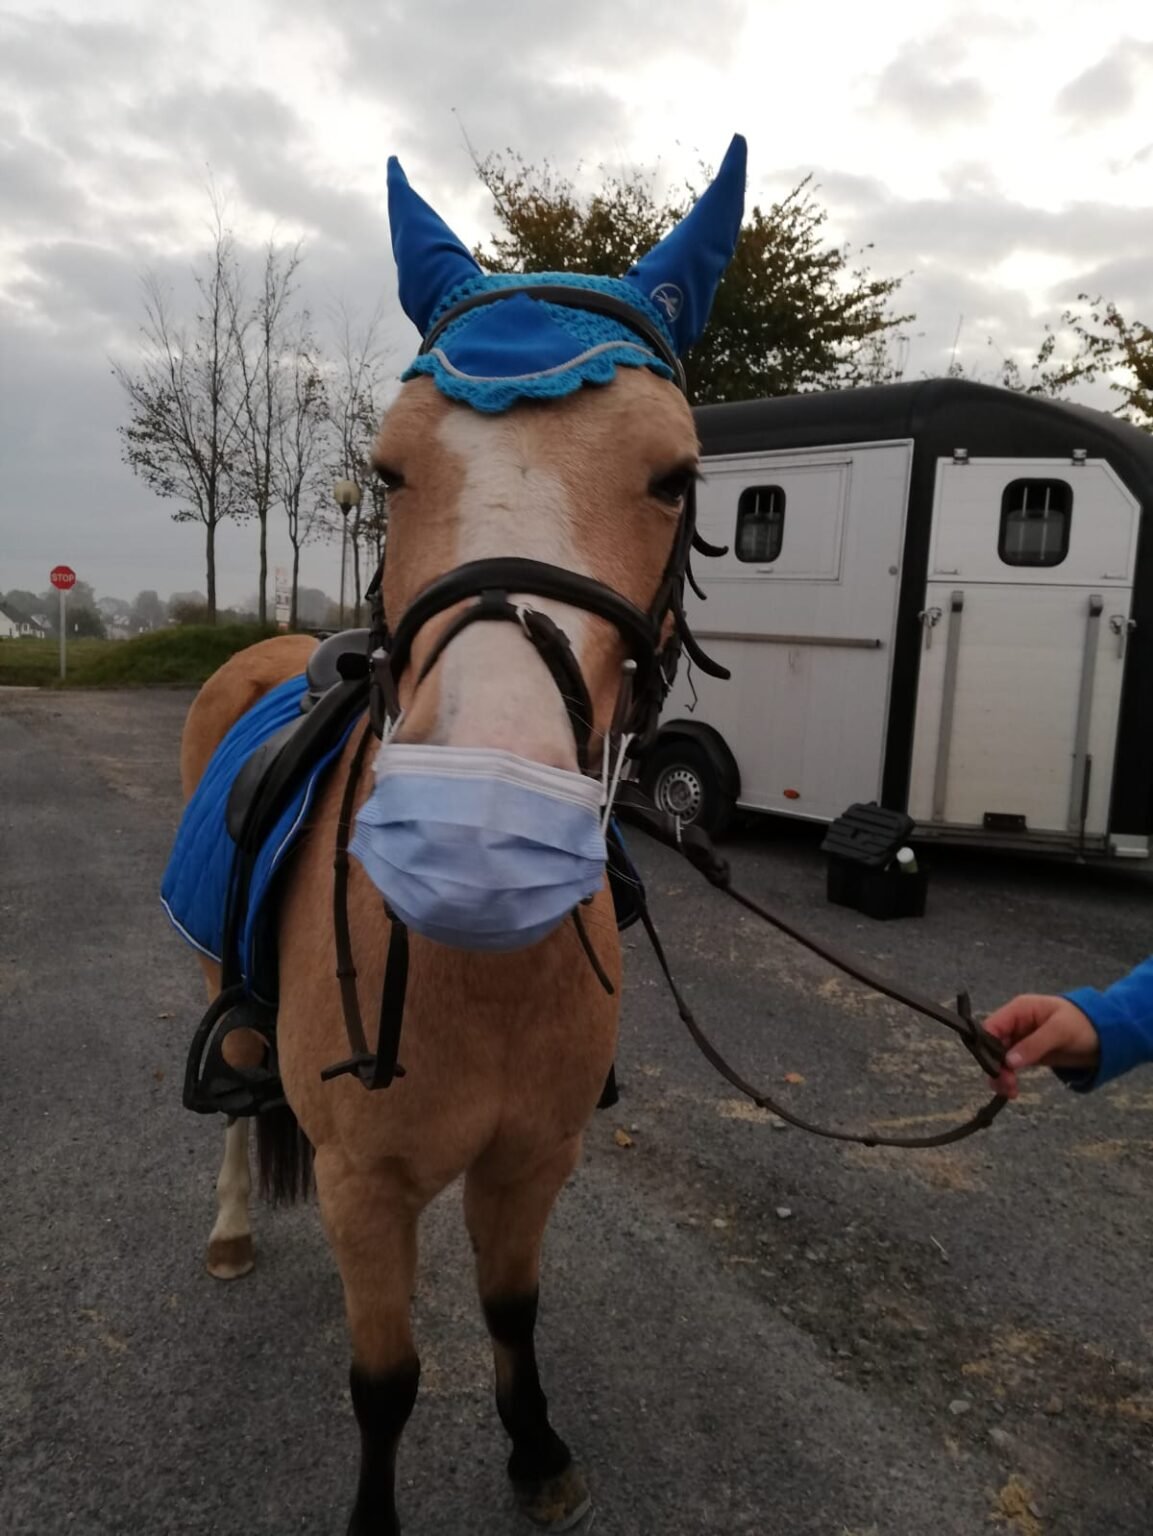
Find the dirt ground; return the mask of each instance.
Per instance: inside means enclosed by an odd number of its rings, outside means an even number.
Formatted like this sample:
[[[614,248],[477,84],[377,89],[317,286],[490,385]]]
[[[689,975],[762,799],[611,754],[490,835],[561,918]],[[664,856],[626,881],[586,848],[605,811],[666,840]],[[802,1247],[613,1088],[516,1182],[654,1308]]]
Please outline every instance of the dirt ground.
[[[636,930],[628,942],[618,1108],[593,1122],[584,1160],[550,1227],[540,1337],[546,1383],[559,1426],[590,1468],[603,1536],[737,1532],[779,1536],[1149,1536],[1153,1513],[1153,1069],[1082,1099],[1040,1074],[991,1130],[953,1149],[907,1152],[836,1147],[769,1124],[696,1056]],[[161,916],[155,893],[179,809],[176,749],[187,693],[0,693],[0,1146],[6,1171],[0,1242],[0,1528],[10,1533],[342,1532],[356,1469],[339,1290],[313,1209],[257,1213],[260,1264],[249,1280],[223,1288],[201,1272],[221,1129],[179,1108],[184,1048],[202,1007],[199,971]],[[984,1093],[979,1074],[951,1037],[848,981],[725,903],[685,866],[637,836],[632,840],[677,977],[726,1055],[812,1118],[895,1131],[941,1126],[968,1113]],[[966,985],[983,1011],[1017,991],[1107,983],[1153,949],[1153,892],[1146,881],[1112,871],[935,852],[925,919],[881,925],[827,904],[814,830],[765,823],[741,829],[727,849],[747,890],[943,1001]],[[455,1196],[428,1213],[416,1314],[424,1365],[422,1397],[401,1453],[405,1533],[513,1532],[487,1362]]]

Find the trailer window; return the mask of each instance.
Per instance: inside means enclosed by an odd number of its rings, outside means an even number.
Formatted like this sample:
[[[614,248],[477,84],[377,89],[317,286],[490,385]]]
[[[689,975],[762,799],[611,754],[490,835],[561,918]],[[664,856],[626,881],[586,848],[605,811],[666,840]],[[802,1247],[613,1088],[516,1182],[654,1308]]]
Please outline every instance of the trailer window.
[[[1003,492],[998,553],[1003,562],[1014,566],[1051,567],[1060,564],[1068,554],[1072,503],[1071,485],[1061,481],[1020,479],[1010,483]]]
[[[773,562],[779,557],[782,546],[786,499],[784,490],[778,486],[747,487],[739,497],[735,543],[735,551],[739,561],[765,564]]]

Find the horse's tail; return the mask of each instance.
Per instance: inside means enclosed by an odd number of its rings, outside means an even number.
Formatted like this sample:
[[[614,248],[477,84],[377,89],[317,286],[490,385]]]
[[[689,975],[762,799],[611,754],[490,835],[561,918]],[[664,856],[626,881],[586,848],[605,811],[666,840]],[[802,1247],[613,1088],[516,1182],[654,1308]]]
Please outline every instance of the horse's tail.
[[[301,1127],[293,1110],[285,1104],[279,1107],[267,1110],[256,1117],[257,1164],[260,1195],[272,1204],[291,1204],[307,1199],[313,1190],[313,1147]]]

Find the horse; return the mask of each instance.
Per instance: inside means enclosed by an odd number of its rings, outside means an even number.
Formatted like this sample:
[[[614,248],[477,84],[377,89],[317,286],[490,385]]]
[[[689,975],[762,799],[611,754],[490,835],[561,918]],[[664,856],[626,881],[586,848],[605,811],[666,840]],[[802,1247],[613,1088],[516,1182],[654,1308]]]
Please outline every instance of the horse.
[[[591,1506],[586,1478],[551,1421],[534,1349],[543,1234],[616,1056],[621,950],[603,867],[603,829],[627,737],[654,719],[673,667],[699,448],[690,407],[676,381],[676,355],[698,335],[741,225],[745,142],[736,138],[712,184],[679,226],[621,279],[489,278],[390,161],[389,205],[402,305],[427,339],[379,428],[373,462],[388,491],[389,521],[382,612],[400,620],[373,665],[389,669],[391,702],[372,774],[354,775],[372,718],[356,726],[312,807],[282,889],[277,918],[280,995],[276,1034],[289,1134],[261,1135],[262,1174],[292,1195],[314,1180],[325,1231],[341,1276],[351,1349],[350,1389],[362,1450],[348,1536],[399,1532],[395,1495],[396,1450],[417,1395],[420,1367],[410,1324],[420,1214],[435,1196],[459,1178],[483,1316],[492,1342],[497,1410],[512,1447],[507,1467],[520,1510],[547,1531],[571,1530]],[[385,1092],[368,1092],[355,1073],[321,1077],[346,1051],[333,920],[333,847],[351,773],[358,826],[346,893],[360,1008],[376,1008],[399,910],[409,929],[401,1047],[403,1071]],[[242,650],[207,680],[190,708],[180,750],[184,794],[192,796],[219,742],[254,703],[304,670],[315,641],[286,634]],[[228,1124],[206,1267],[223,1281],[251,1270],[249,1119]],[[442,816],[414,834],[411,810],[396,813],[383,853],[416,836],[418,857],[409,883],[375,872],[373,805],[409,789]],[[543,846],[570,811],[601,849],[596,879],[579,886],[532,871],[573,853]],[[513,832],[528,885],[507,904],[529,915],[507,932],[492,930],[499,901],[484,883],[485,859],[505,860]],[[446,826],[457,803],[505,801],[535,818],[531,837],[503,824],[494,840],[475,824]],[[428,915],[424,875],[449,861],[456,906]],[[258,1062],[264,1041],[238,1030],[229,1060]],[[504,562],[524,588],[493,597],[494,570]],[[546,889],[564,908],[529,924]],[[219,966],[203,961],[210,994],[220,988]]]

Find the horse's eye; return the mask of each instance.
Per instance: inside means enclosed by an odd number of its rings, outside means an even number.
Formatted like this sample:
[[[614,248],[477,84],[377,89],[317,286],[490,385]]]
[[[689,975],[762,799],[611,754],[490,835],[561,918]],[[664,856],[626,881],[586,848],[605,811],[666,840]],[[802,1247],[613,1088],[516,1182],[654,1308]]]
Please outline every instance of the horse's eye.
[[[681,466],[676,469],[653,480],[650,484],[650,494],[655,498],[671,506],[677,506],[682,502],[697,477],[696,469],[691,466]]]
[[[387,493],[392,493],[402,488],[405,482],[402,474],[386,464],[376,463],[374,468],[378,478],[382,483]]]

